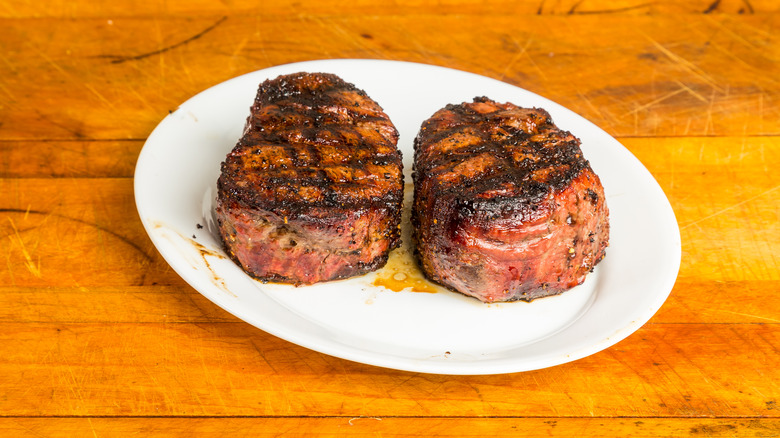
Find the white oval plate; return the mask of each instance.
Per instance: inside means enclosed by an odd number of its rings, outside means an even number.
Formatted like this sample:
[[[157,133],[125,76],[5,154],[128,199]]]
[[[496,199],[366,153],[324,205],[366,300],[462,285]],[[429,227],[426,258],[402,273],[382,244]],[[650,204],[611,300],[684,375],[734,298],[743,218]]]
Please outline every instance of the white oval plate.
[[[493,374],[525,371],[558,365],[596,353],[627,337],[650,319],[668,297],[677,276],[681,255],[680,233],[671,207],[661,188],[639,161],[615,139],[582,117],[551,101],[510,84],[469,73],[421,64],[374,60],[321,60],[277,66],[231,79],[194,96],[165,118],[150,135],[139,156],[135,173],[135,195],[139,215],[153,243],[174,270],[205,297],[240,319],[278,337],[319,352],[362,363],[409,371],[448,374]],[[476,95],[548,110],[556,124],[581,139],[584,153],[603,183],[610,212],[611,238],[606,257],[584,284],[558,296],[527,302],[488,304],[442,289],[438,293],[394,292],[372,283],[381,272],[346,280],[303,287],[261,283],[252,279],[226,257],[214,226],[212,212],[220,164],[240,136],[260,81],[299,71],[335,73],[360,88],[383,107],[400,132],[399,148],[403,152],[406,183],[411,183],[412,142],[422,122],[446,104],[472,100]]]

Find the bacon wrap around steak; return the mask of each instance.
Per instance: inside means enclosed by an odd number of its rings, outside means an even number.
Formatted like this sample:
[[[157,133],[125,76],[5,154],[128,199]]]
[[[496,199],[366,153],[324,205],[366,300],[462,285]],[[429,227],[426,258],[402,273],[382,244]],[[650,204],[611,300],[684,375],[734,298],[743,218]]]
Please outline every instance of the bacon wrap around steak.
[[[383,266],[387,260],[388,252],[400,244],[400,225],[403,182],[401,155],[397,148],[398,132],[380,106],[359,89],[335,75],[322,73],[296,73],[265,81],[260,85],[242,137],[223,162],[218,184],[216,215],[221,236],[228,253],[247,273],[261,280],[301,284],[308,284],[360,275]]]
[[[557,129],[546,110],[519,107],[509,103],[501,104],[483,97],[468,103],[446,106],[425,122],[415,140],[414,175],[415,190],[412,217],[417,256],[424,272],[430,279],[454,290],[486,302],[530,300],[560,293],[582,283],[587,275],[604,256],[609,236],[608,212],[602,184],[582,154],[579,140],[570,133]]]

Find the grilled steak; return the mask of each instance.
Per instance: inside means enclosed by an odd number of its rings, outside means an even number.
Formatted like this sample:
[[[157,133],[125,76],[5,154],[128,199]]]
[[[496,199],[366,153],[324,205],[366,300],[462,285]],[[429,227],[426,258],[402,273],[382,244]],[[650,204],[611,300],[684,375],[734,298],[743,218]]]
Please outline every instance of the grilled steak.
[[[261,280],[300,284],[307,284],[359,275],[377,269],[385,264],[389,251],[400,244],[400,225],[403,182],[401,155],[397,148],[398,132],[380,106],[359,89],[332,74],[298,73],[267,80],[260,85],[242,137],[223,163],[218,181],[217,222],[227,252],[247,273]]]
[[[424,272],[432,280],[452,289],[486,302],[530,300],[560,293],[582,283],[585,277],[604,256],[609,234],[608,213],[602,185],[581,152],[579,140],[570,133],[557,129],[546,110],[519,107],[509,103],[501,104],[482,97],[468,103],[446,106],[425,122],[415,140],[414,177],[415,190],[412,217],[417,256]]]

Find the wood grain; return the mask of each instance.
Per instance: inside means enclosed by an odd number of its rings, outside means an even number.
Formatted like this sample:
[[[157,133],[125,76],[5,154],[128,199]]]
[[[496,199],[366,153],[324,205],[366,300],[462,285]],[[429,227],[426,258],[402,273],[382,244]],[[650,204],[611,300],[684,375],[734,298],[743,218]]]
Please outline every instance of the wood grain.
[[[93,141],[63,140],[65,141],[37,142],[33,144],[28,141],[0,141],[0,178],[36,178],[40,177],[59,178],[97,178],[128,177],[132,178],[137,157],[144,141]]]
[[[131,179],[12,179],[0,180],[0,197],[5,201],[0,210],[6,216],[0,225],[0,251],[7,259],[7,268],[0,276],[0,284],[11,285],[43,286],[66,285],[76,287],[101,285],[184,284],[157,253],[144,231],[135,208]]]
[[[750,14],[779,11],[777,4],[770,0],[753,0],[749,1],[733,0],[666,1],[644,2],[640,0],[593,1],[571,0],[551,2],[541,2],[537,0],[512,1],[506,0],[477,1],[473,0],[451,0],[432,2],[424,2],[413,0],[398,0],[391,2],[378,2],[370,0],[355,0],[345,9],[343,3],[335,0],[254,2],[247,0],[225,2],[213,0],[192,0],[185,2],[174,2],[158,0],[140,3],[124,0],[101,3],[88,8],[81,7],[76,3],[63,0],[50,1],[45,4],[18,0],[6,0],[0,12],[0,17],[14,18],[43,17],[73,18],[94,17],[156,16],[222,14],[257,14],[267,16],[284,16],[292,13],[300,15],[350,16],[355,15],[488,14],[548,14],[565,15],[596,14],[682,14],[689,13],[712,14]]]
[[[111,323],[9,323],[0,323],[0,410],[7,416],[308,416],[314,413],[319,416],[509,417],[522,416],[563,417],[780,417],[780,412],[775,408],[780,390],[780,373],[775,363],[780,336],[776,324],[649,324],[614,347],[575,362],[537,371],[493,376],[442,376],[387,370],[331,357],[294,345],[264,333],[244,323]],[[749,355],[733,353],[737,351],[750,351]]]
[[[0,261],[0,414],[0,436],[370,436],[749,437],[780,436],[780,299],[780,258],[780,176],[780,5],[774,0],[606,1],[413,0],[337,2],[333,0],[92,2],[0,0]],[[648,324],[611,348],[580,360],[543,370],[495,376],[445,376],[389,370],[335,358],[284,341],[236,319],[191,288],[168,266],[147,237],[135,208],[132,179],[137,156],[150,132],[168,113],[194,94],[237,75],[283,63],[328,58],[388,59],[446,66],[498,79],[543,95],[577,112],[619,139],[648,169],[669,198],[681,230],[683,256],[679,276],[670,297]]]
[[[60,286],[30,287],[8,286],[0,287],[0,322],[43,323],[193,323],[238,322],[236,318],[219,308],[187,285],[170,285],[150,284],[145,286],[96,286],[66,287]],[[657,324],[679,323],[722,324],[779,323],[780,306],[773,292],[778,289],[778,282],[768,281],[702,281],[690,280],[678,280],[667,302],[650,321]]]
[[[443,65],[492,77],[533,91],[573,109],[615,136],[697,136],[762,135],[780,132],[780,66],[777,50],[780,15],[707,15],[704,19],[690,20],[683,15],[509,15],[495,16],[405,15],[375,16],[221,16],[156,19],[137,18],[60,20],[55,27],[46,19],[5,20],[0,46],[8,47],[0,62],[0,123],[0,140],[46,139],[144,139],[165,114],[196,93],[232,77],[274,65],[321,58],[377,58]]]
[[[651,418],[623,418],[619,419],[589,418],[399,418],[392,417],[286,418],[86,418],[57,419],[27,418],[0,418],[0,432],[5,436],[25,437],[29,436],[70,437],[74,436],[125,437],[138,434],[147,437],[189,437],[195,435],[201,437],[278,437],[281,430],[288,438],[367,437],[397,437],[422,436],[451,437],[515,437],[520,436],[532,438],[563,437],[582,438],[625,437],[706,437],[711,438],[745,436],[771,437],[780,432],[780,419],[732,419],[686,418],[665,419]]]

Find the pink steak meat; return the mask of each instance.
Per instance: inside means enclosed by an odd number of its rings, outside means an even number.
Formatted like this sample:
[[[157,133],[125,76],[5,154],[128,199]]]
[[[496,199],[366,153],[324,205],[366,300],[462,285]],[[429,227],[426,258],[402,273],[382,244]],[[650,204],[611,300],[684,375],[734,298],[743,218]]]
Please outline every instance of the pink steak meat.
[[[608,211],[602,185],[581,152],[579,140],[570,133],[557,129],[546,110],[519,107],[509,103],[498,103],[485,98],[475,98],[473,102],[446,106],[425,122],[415,140],[414,175],[415,192],[412,216],[417,257],[425,274],[432,280],[454,290],[486,302],[530,300],[560,293],[580,284],[605,255],[609,237]]]
[[[265,81],[259,87],[243,136],[222,164],[222,172],[218,180],[217,223],[227,252],[246,272],[261,280],[301,284],[309,284],[359,275],[377,269],[386,263],[389,251],[400,244],[400,225],[403,182],[401,155],[397,148],[398,132],[380,106],[359,89],[334,75],[321,73],[296,73]]]

